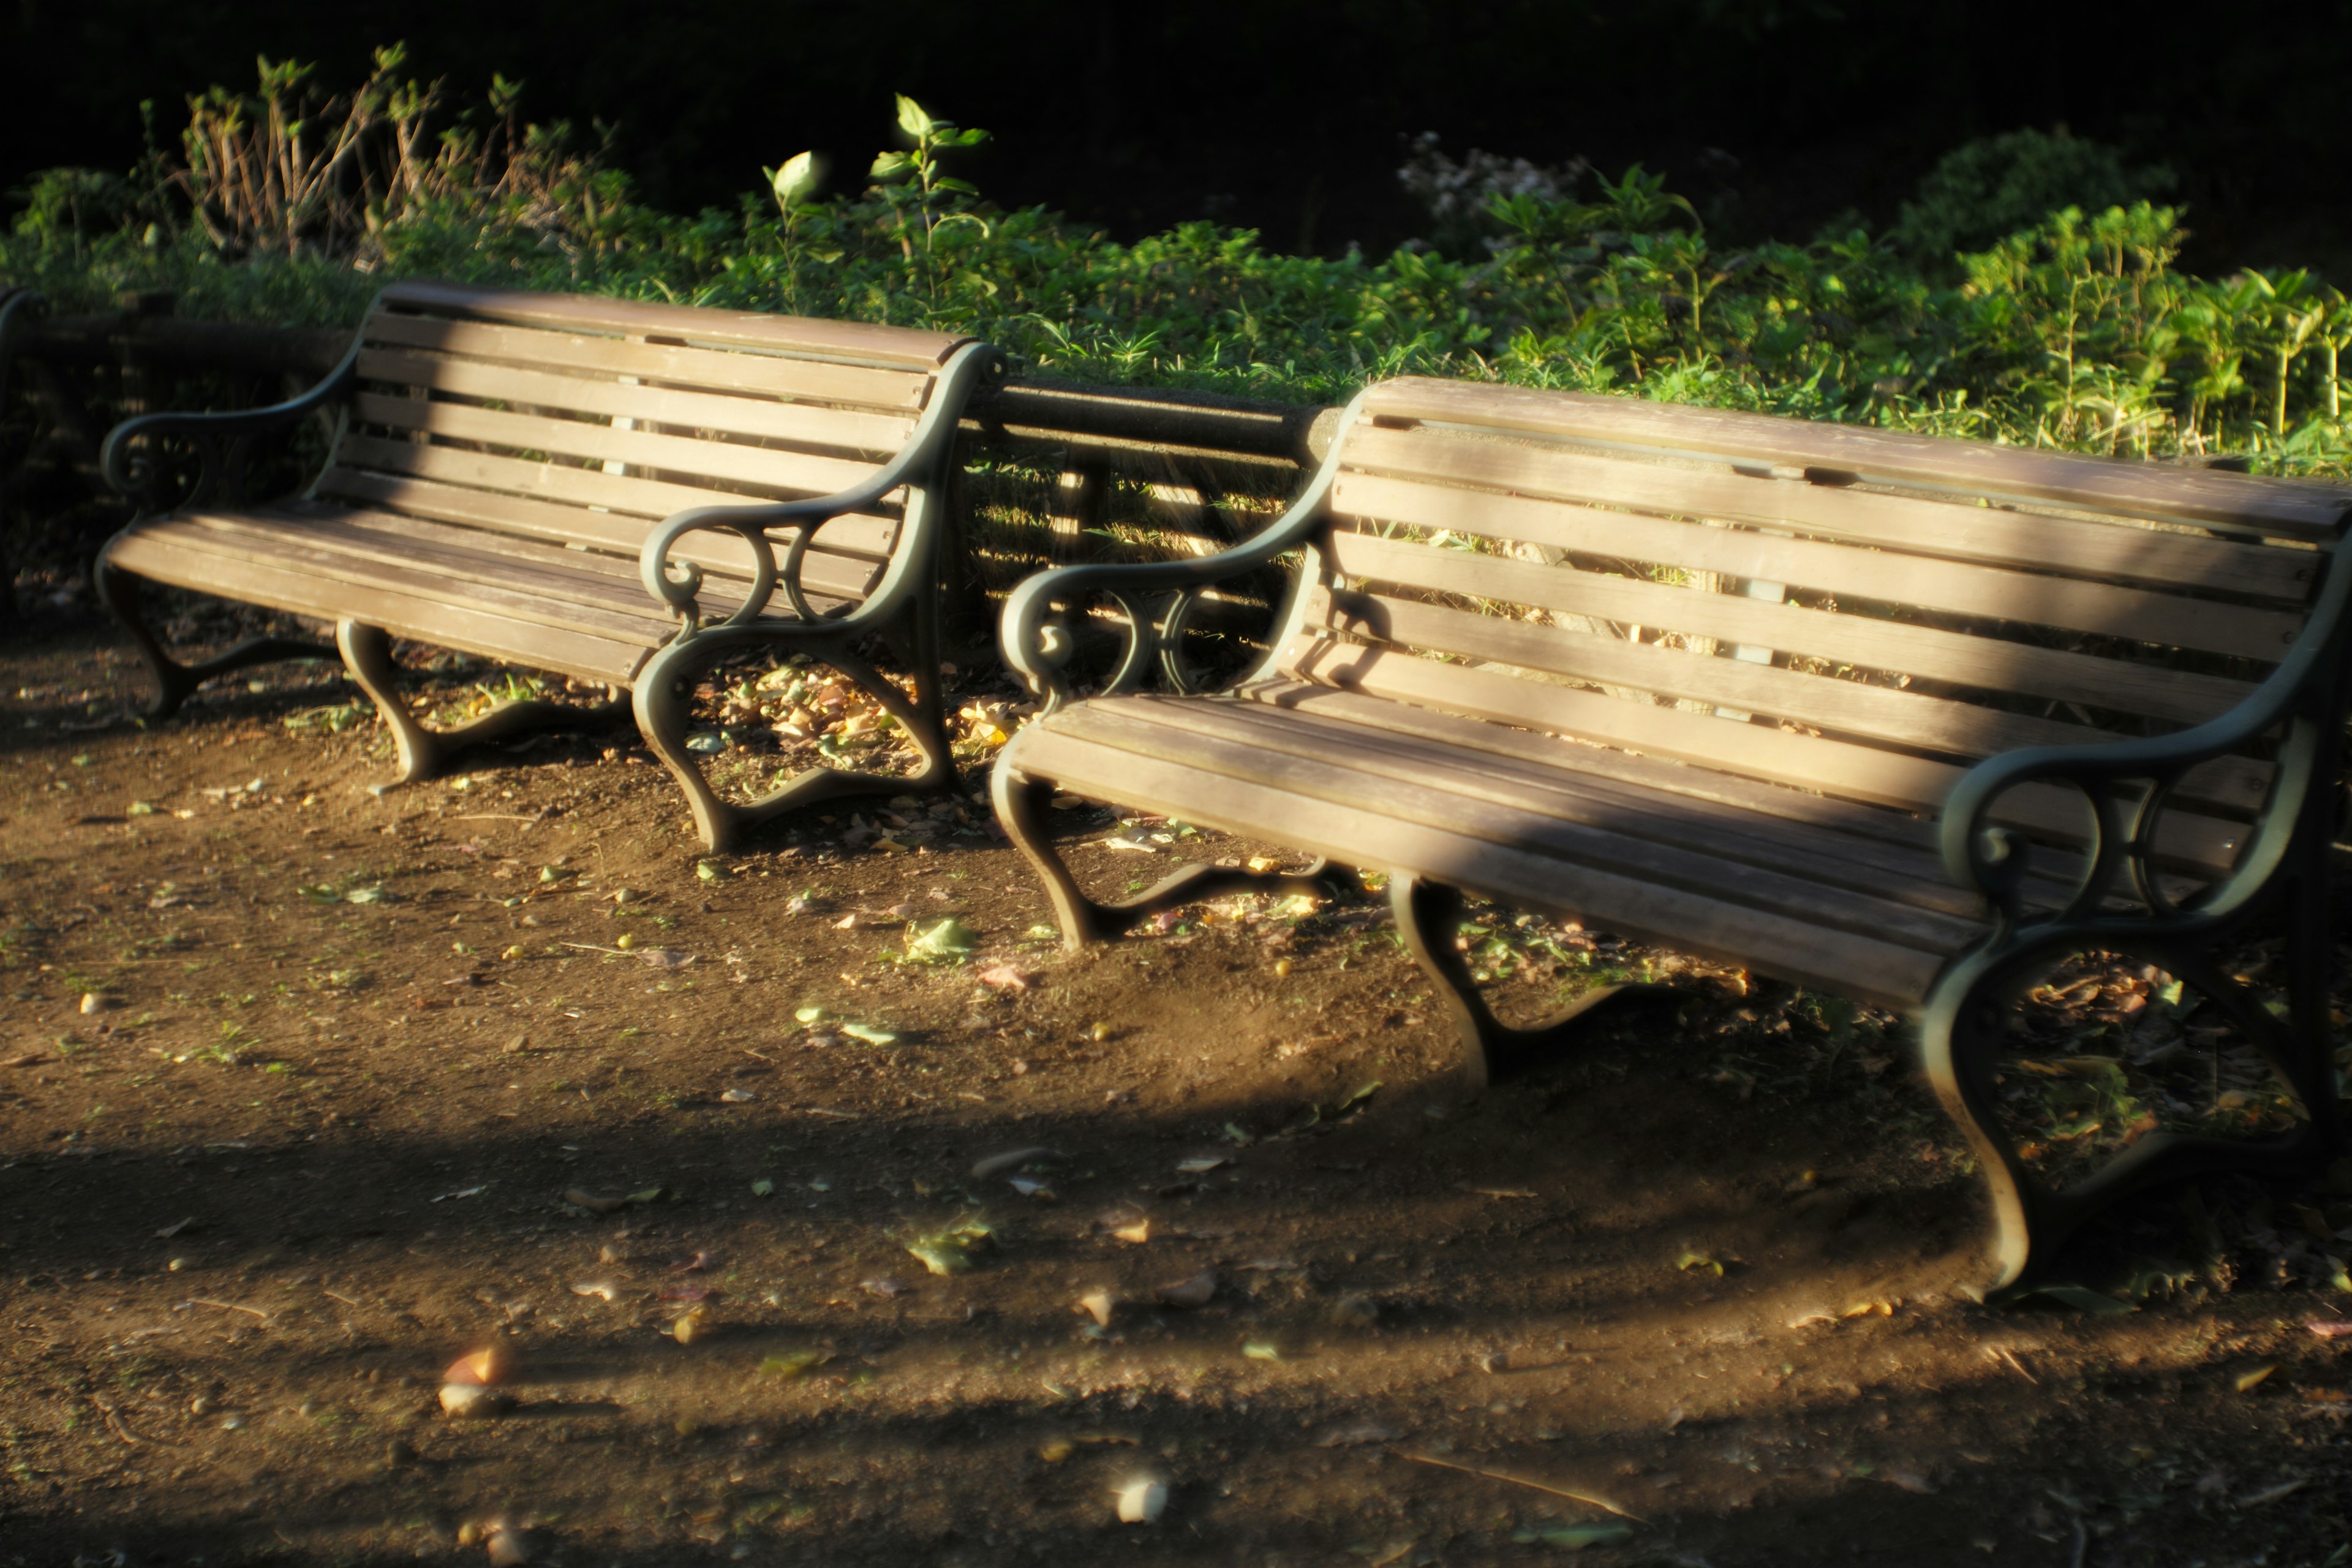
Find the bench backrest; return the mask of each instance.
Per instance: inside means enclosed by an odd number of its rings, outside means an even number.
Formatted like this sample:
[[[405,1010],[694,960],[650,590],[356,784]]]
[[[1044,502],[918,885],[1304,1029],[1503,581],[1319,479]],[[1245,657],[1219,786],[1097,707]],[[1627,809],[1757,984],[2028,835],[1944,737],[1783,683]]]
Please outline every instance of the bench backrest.
[[[313,494],[359,506],[625,556],[633,566],[646,532],[662,519],[690,507],[830,494],[865,479],[905,444],[944,361],[965,338],[905,329],[632,301],[406,282],[386,289],[362,330],[357,391],[347,429]],[[894,503],[828,523],[810,549],[803,580],[813,592],[856,601],[870,591],[895,545],[899,515]],[[681,553],[719,574],[748,574],[749,548],[733,536],[706,531]]]
[[[1275,658],[1280,673],[1919,813],[1933,813],[1969,763],[2014,747],[2168,732],[2217,715],[2242,700],[2294,640],[2352,499],[2347,487],[2096,458],[1625,399],[1409,378],[1373,388],[1342,441],[1322,551],[1335,575],[1308,596],[1303,626]],[[2179,787],[2163,837],[2168,860],[2193,873],[2229,866],[2273,772],[2261,756],[2208,763]],[[2019,792],[2020,825],[2071,840],[2084,819],[2081,801],[2053,792]]]

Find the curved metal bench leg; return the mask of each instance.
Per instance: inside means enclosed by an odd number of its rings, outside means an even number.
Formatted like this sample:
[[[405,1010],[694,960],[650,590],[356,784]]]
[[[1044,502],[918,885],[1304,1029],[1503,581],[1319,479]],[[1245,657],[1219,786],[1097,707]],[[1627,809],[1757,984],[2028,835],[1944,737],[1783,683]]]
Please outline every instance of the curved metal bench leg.
[[[2285,896],[2291,920],[2289,1017],[2278,1019],[2203,953],[2175,950],[2164,942],[2057,931],[1964,962],[1930,995],[1923,1027],[1924,1065],[1943,1105],[1970,1140],[1992,1200],[1997,1226],[1989,1299],[2013,1296],[2046,1281],[2063,1244],[2081,1226],[2125,1197],[2152,1186],[2222,1170],[2273,1178],[2310,1176],[2347,1150],[2347,1128],[2338,1110],[2326,984],[2334,958],[2326,926],[2324,874],[2298,876]],[[2262,1141],[2158,1131],[2145,1134],[2084,1179],[2059,1189],[2037,1177],[1999,1123],[1996,1078],[2010,1011],[2021,993],[2056,959],[2088,947],[2152,962],[2186,983],[2219,1010],[2294,1093],[2305,1112],[2291,1131]]]
[[[158,720],[172,717],[203,681],[257,664],[294,658],[331,657],[334,647],[314,640],[268,636],[250,638],[209,659],[191,666],[174,659],[165,650],[145,620],[140,579],[110,564],[102,556],[93,567],[93,587],[99,598],[121,625],[155,677],[159,694],[147,707],[147,716]]]
[[[1029,777],[1002,757],[992,773],[992,800],[1000,823],[1045,882],[1066,950],[1076,951],[1093,942],[1120,935],[1165,910],[1236,891],[1318,893],[1329,862],[1320,857],[1298,870],[1261,872],[1197,864],[1183,867],[1131,898],[1108,903],[1094,900],[1081,889],[1054,846],[1044,816],[1055,788],[1050,781]]]
[[[687,747],[692,684],[707,662],[751,639],[779,640],[764,628],[736,637],[732,628],[712,628],[658,648],[639,672],[633,694],[635,716],[643,739],[671,773],[686,797],[698,835],[709,852],[726,850],[749,828],[787,812],[841,796],[936,793],[952,786],[957,776],[938,690],[936,658],[927,672],[918,664],[918,691],[912,700],[867,663],[838,646],[804,649],[849,677],[898,722],[920,756],[918,771],[904,775],[824,766],[807,768],[766,795],[747,802],[724,801],[710,786],[700,762]]]
[[[383,629],[346,619],[337,624],[336,646],[354,680],[372,700],[394,734],[400,773],[392,782],[370,787],[377,794],[435,775],[457,751],[532,731],[608,722],[625,710],[625,700],[618,699],[586,708],[538,700],[503,702],[486,714],[453,730],[436,731],[421,723],[398,690],[399,670],[391,655],[391,637]]]
[[[1407,949],[1434,983],[1449,1006],[1467,1053],[1466,1070],[1476,1086],[1528,1069],[1568,1045],[1591,1023],[1594,1010],[1658,994],[1663,988],[1637,984],[1595,986],[1542,1025],[1518,1028],[1501,1023],[1487,1006],[1455,942],[1465,902],[1459,889],[1407,873],[1391,873],[1388,881],[1391,912]]]

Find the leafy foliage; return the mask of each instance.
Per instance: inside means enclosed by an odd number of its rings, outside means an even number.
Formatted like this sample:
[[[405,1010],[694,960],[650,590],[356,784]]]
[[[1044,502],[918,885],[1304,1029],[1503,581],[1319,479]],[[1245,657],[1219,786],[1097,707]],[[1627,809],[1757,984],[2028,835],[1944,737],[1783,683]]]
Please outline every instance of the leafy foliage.
[[[126,179],[52,171],[0,244],[0,278],[44,289],[59,310],[101,308],[125,289],[171,289],[189,315],[293,324],[354,324],[383,281],[423,276],[927,326],[986,335],[1054,373],[1091,380],[1188,384],[1306,401],[1339,401],[1371,377],[1412,372],[1612,392],[2143,458],[2236,450],[2282,471],[2342,471],[2347,453],[2339,361],[2352,321],[2341,293],[2302,271],[2200,279],[2176,272],[2179,213],[2143,199],[2039,209],[2051,192],[2080,192],[2099,202],[2150,187],[2091,143],[2025,133],[1964,149],[1931,177],[1894,236],[1851,231],[1726,251],[1663,176],[1635,166],[1580,200],[1583,170],[1518,172],[1484,185],[1483,245],[1328,258],[1273,253],[1253,231],[1193,221],[1127,246],[1039,208],[1003,211],[951,172],[956,153],[984,137],[898,100],[900,146],[876,158],[862,189],[826,195],[812,156],[789,159],[731,211],[662,214],[634,202],[625,174],[568,147],[569,131],[518,121],[519,85],[500,81],[490,104],[452,114],[439,89],[405,80],[394,47],[358,93],[321,99],[302,67],[266,65],[257,98],[213,91],[194,100],[183,161],[157,155]],[[1920,263],[1973,203],[2014,226],[1946,266]],[[237,169],[267,200],[224,195]]]

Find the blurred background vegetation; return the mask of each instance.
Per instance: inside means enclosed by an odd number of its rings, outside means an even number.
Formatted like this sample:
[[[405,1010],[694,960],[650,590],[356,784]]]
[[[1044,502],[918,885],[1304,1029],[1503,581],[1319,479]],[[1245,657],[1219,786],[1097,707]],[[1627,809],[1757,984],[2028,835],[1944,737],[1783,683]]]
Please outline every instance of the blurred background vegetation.
[[[2244,268],[2204,277],[2184,269],[2179,172],[2067,132],[2014,131],[1964,142],[1930,165],[1882,227],[1845,212],[1805,237],[1732,237],[1706,201],[1642,166],[1461,150],[1428,135],[1398,145],[1384,176],[1416,216],[1415,232],[1384,253],[1293,251],[1258,231],[1199,216],[1124,240],[1048,206],[1004,205],[976,184],[992,141],[898,95],[881,153],[734,163],[732,199],[684,213],[649,202],[608,132],[530,113],[536,90],[498,75],[477,95],[425,75],[397,45],[380,48],[354,80],[267,57],[242,81],[148,105],[145,141],[121,166],[69,163],[29,174],[0,249],[0,281],[41,289],[58,312],[105,309],[127,289],[167,289],[191,316],[285,324],[352,325],[386,279],[424,276],[944,327],[992,336],[1045,370],[1084,380],[1190,384],[1305,402],[1340,401],[1368,378],[1410,371],[1612,391],[2126,455],[2242,454],[2273,471],[2338,471],[2345,463],[2341,353],[2352,337],[2352,308],[2311,269]]]

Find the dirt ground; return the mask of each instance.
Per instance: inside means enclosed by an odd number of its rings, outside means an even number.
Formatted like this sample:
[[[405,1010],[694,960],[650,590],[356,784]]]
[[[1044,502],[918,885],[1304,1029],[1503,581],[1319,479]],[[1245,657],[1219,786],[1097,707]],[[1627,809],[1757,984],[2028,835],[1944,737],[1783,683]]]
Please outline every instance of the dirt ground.
[[[1501,985],[1526,997],[1611,971],[1662,976],[1673,995],[1556,1068],[1472,1096],[1454,1080],[1455,1047],[1377,900],[1342,887],[1318,910],[1243,899],[1075,959],[1051,945],[1045,900],[970,787],[961,808],[838,806],[703,863],[668,778],[619,731],[471,755],[462,776],[375,796],[386,740],[305,718],[349,698],[331,666],[259,671],[152,727],[125,718],[146,677],[110,631],[78,619],[0,656],[0,1563],[1055,1563],[1090,1561],[1234,1564],[1756,1563],[2338,1564],[2352,1561],[2343,1429],[2352,1341],[2316,1333],[2352,1305],[2304,1266],[2343,1196],[2225,1182],[2147,1199],[2078,1248],[2085,1299],[1994,1312],[1971,1299],[1986,1213],[1962,1147],[1918,1081],[1906,1033],[1783,988],[1487,911]],[[1144,823],[1145,851],[1074,850],[1112,884],[1181,854],[1257,851]],[[445,1365],[493,1348],[510,1367],[475,1415],[444,1413]],[[1119,825],[1080,807],[1070,830],[1098,840]],[[1121,1523],[1121,1500],[1165,1502],[1151,1523]]]

